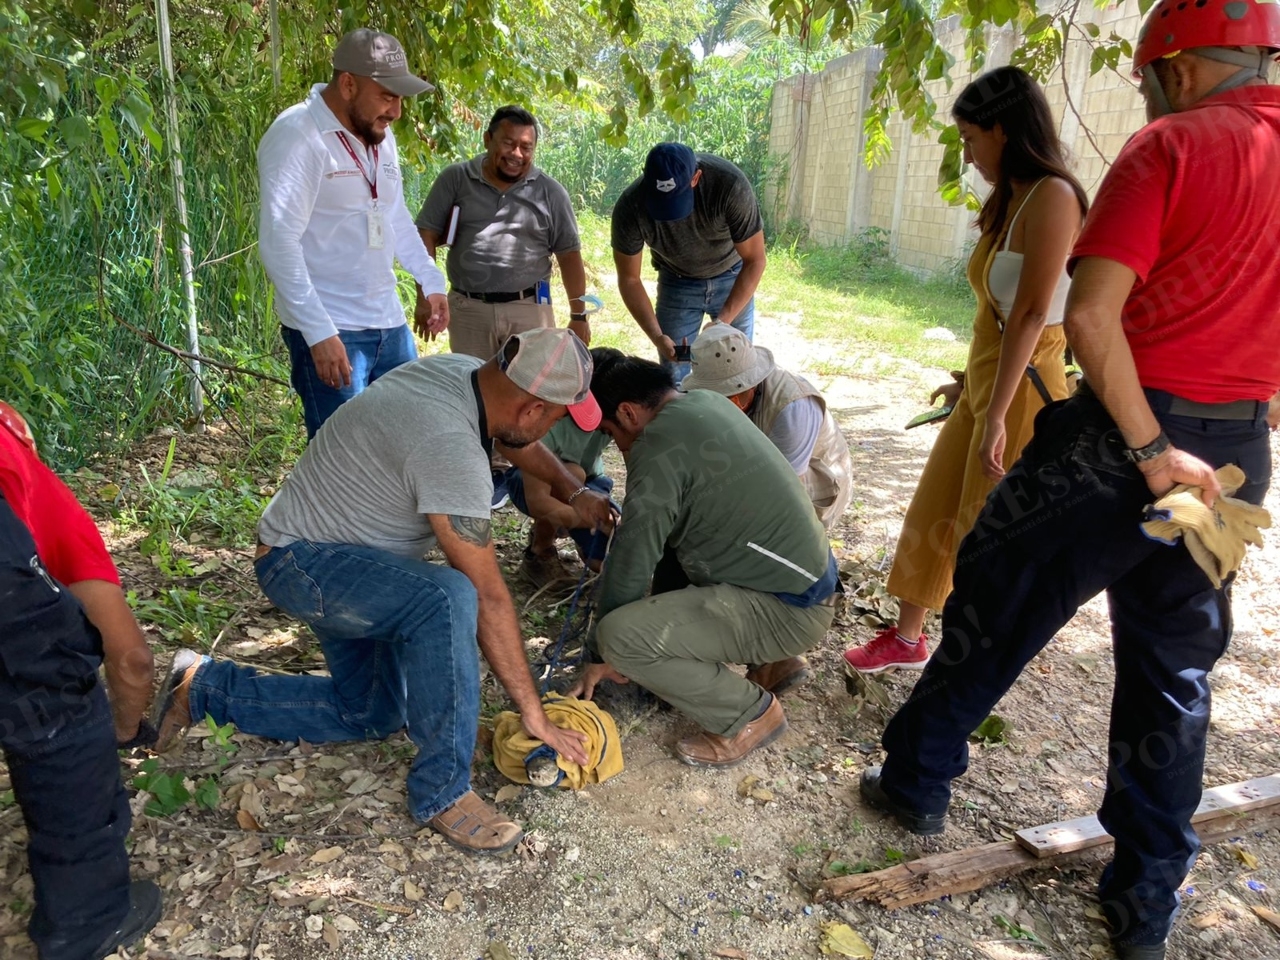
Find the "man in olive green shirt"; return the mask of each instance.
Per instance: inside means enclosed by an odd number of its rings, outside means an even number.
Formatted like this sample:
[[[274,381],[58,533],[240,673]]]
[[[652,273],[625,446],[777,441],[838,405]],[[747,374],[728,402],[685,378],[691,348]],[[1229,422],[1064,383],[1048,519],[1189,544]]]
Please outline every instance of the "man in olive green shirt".
[[[828,540],[804,488],[784,456],[728,399],[708,391],[678,394],[669,372],[652,362],[611,352],[612,356],[596,357],[592,389],[602,408],[602,425],[627,459],[627,495],[597,597],[598,624],[587,646],[590,662],[574,692],[589,697],[600,680],[635,681],[693,718],[704,731],[677,744],[677,758],[694,766],[730,767],[786,730],[786,720],[776,696],[808,675],[802,654],[820,641],[833,620],[838,575]],[[753,665],[745,679],[726,666],[735,663]]]

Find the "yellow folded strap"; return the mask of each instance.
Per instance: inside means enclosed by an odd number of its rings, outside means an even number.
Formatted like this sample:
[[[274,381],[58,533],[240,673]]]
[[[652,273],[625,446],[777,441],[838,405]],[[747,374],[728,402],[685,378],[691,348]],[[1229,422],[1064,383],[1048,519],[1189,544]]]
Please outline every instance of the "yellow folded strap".
[[[1260,530],[1271,526],[1270,514],[1263,508],[1231,497],[1244,483],[1246,478],[1242,470],[1234,464],[1228,464],[1215,471],[1223,492],[1211,509],[1202,500],[1203,488],[1180,484],[1146,510],[1142,530],[1150,538],[1171,545],[1182,539],[1193,558],[1217,588],[1238,569],[1244,557],[1247,542],[1261,547],[1263,542]]]
[[[556,756],[555,763],[563,774],[559,779],[559,786],[569,789],[579,790],[591,783],[601,783],[623,770],[623,759],[619,735],[612,717],[592,702],[552,694],[544,696],[544,709],[552,723],[563,728],[581,731],[588,737],[584,749],[589,759],[588,764],[584,767],[563,756]],[[523,727],[519,713],[504,711],[495,720],[493,751],[495,764],[501,773],[515,783],[530,784],[526,761],[530,755],[548,751],[542,741],[530,737]]]

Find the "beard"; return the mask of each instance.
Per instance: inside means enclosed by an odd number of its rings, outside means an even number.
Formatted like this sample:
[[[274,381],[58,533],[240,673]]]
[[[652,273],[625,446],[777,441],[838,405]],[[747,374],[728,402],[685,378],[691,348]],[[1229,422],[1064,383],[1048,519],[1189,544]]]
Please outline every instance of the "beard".
[[[371,146],[379,144],[385,139],[386,128],[380,131],[373,126],[377,118],[372,119],[351,113],[349,117],[354,132],[366,145]]]
[[[505,446],[515,449],[522,449],[536,441],[541,437],[527,434],[523,434],[512,431],[501,431],[494,433],[493,438],[500,442]]]

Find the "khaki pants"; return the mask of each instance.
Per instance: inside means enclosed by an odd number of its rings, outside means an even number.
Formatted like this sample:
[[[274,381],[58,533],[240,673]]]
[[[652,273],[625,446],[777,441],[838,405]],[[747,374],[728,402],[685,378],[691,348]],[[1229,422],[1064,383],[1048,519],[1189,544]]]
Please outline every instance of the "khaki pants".
[[[449,335],[451,351],[487,360],[493,357],[509,336],[534,328],[556,326],[552,304],[537,304],[532,297],[507,303],[489,304],[450,291],[448,298],[450,314]]]
[[[820,642],[833,621],[834,606],[793,607],[766,593],[724,584],[700,587],[692,586],[644,598],[611,611],[598,625],[596,639],[601,656],[618,671],[685,713],[708,732],[732,737],[764,707],[768,693],[731,670],[726,664],[768,663],[803,654]]]
[[[978,455],[1000,355],[1001,335],[990,309],[979,309],[963,392],[935,441],[903,523],[887,585],[888,592],[903,601],[940,611],[951,589],[957,551],[995,485],[983,473]],[[1029,377],[1023,375],[1005,418],[1006,438],[1003,467],[1010,470],[1033,434],[1035,415],[1045,406]],[[1059,399],[1067,397],[1063,356],[1066,344],[1062,326],[1045,327],[1031,358],[1052,397]]]

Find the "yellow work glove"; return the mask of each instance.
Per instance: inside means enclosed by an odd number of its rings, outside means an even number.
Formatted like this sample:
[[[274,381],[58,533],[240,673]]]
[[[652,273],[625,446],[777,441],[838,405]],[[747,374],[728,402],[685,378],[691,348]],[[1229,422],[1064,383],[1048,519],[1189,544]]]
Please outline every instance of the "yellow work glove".
[[[1244,483],[1245,475],[1238,466],[1230,464],[1217,469],[1216,475],[1222,488],[1222,494],[1211,509],[1203,503],[1201,488],[1180,484],[1146,510],[1142,530],[1149,537],[1172,546],[1182,537],[1193,558],[1217,588],[1238,568],[1244,557],[1247,543],[1262,546],[1260,529],[1271,527],[1270,514],[1263,508],[1231,497]]]

